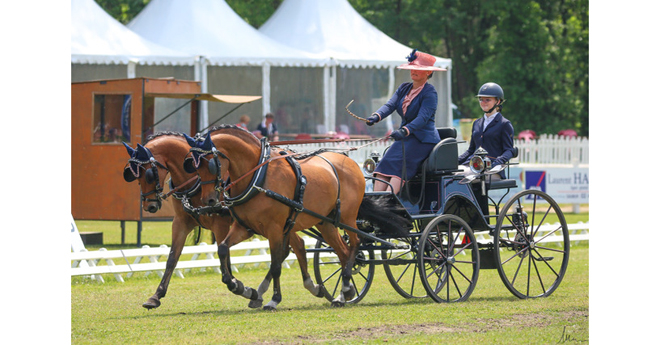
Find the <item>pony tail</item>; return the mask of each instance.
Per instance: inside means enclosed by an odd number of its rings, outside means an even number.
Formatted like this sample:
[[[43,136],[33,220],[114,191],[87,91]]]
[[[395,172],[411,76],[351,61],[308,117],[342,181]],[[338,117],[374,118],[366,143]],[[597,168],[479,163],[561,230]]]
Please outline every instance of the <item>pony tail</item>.
[[[358,211],[358,218],[366,220],[375,225],[382,231],[379,232],[396,237],[408,237],[408,229],[412,228],[412,222],[405,215],[405,209],[399,204],[394,202],[391,197],[386,196],[382,196],[377,198],[363,198],[362,202]]]

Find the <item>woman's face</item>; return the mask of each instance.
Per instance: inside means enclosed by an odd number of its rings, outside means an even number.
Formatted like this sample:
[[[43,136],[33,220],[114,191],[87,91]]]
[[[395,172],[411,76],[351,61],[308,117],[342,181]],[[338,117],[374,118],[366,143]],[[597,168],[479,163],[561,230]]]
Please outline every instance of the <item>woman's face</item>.
[[[479,97],[479,103],[481,107],[484,112],[489,110],[490,109],[495,105],[496,99],[497,98],[491,97]]]
[[[412,81],[415,82],[426,82],[428,78],[428,76],[432,73],[431,71],[415,70],[410,70],[410,76]]]

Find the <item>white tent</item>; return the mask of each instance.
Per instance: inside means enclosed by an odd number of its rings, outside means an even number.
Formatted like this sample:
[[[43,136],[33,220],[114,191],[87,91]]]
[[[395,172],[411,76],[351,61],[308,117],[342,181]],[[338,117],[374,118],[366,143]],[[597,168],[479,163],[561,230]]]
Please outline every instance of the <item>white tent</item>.
[[[394,40],[379,30],[361,16],[350,4],[347,0],[285,0],[271,17],[259,28],[260,32],[277,41],[298,49],[333,58],[341,67],[382,67],[397,66],[405,62],[405,57],[410,53],[412,49]],[[451,66],[451,60],[437,57],[436,66],[446,68]]]
[[[388,98],[394,91],[395,83],[395,67],[406,62],[405,57],[413,50],[395,41],[380,31],[366,20],[345,0],[284,0],[277,10],[259,30],[263,34],[289,46],[330,58],[336,66],[352,68],[387,68],[389,72]],[[439,126],[451,126],[451,98],[450,81],[451,59],[437,57],[436,66],[446,68],[448,72],[440,72],[433,82],[438,90],[439,103],[436,121]],[[338,74],[334,68],[330,73],[331,78],[336,78]],[[332,110],[342,107],[333,106]],[[332,79],[330,84],[337,84]],[[374,100],[373,108],[378,103]],[[336,117],[332,112],[331,117]]]
[[[200,57],[201,65],[201,75],[195,77],[202,81],[202,91],[206,93],[210,83],[217,92],[219,88],[224,93],[260,93],[263,97],[260,118],[262,114],[271,111],[271,67],[320,67],[328,61],[316,55],[289,47],[264,36],[238,16],[224,0],[199,0],[195,1],[151,0],[147,6],[127,25],[132,31],[152,41]],[[208,126],[208,115],[204,116],[205,111],[209,114],[208,105],[202,104],[202,127]],[[240,83],[258,83],[260,78],[261,90],[254,89]],[[222,72],[227,70],[226,66],[244,66],[261,68],[233,68],[234,73]],[[247,80],[239,80],[236,75],[248,74]],[[233,89],[226,88],[231,82]]]
[[[124,64],[134,68],[135,64],[193,65],[195,56],[162,46],[141,37],[130,30],[110,16],[93,0],[71,0],[71,62],[75,64]]]

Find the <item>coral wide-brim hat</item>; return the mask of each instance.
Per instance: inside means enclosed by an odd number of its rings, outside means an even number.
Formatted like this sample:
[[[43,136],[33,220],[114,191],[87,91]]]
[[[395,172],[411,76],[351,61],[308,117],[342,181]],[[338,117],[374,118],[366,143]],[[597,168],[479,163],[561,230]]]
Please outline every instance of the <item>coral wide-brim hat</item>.
[[[401,69],[414,70],[435,71],[446,71],[446,69],[434,66],[436,58],[429,54],[421,52],[418,52],[415,48],[407,58],[409,62],[401,65],[396,68]]]

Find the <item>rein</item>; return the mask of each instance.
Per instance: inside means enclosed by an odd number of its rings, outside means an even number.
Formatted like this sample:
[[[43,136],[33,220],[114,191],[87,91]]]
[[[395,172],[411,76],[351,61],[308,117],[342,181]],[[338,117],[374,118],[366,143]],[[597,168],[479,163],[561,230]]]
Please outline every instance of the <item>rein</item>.
[[[182,184],[178,186],[171,189],[170,190],[170,191],[164,194],[162,198],[165,199],[173,194],[177,192],[185,186],[196,180],[199,180],[199,176],[193,176],[193,177],[186,181]]]

